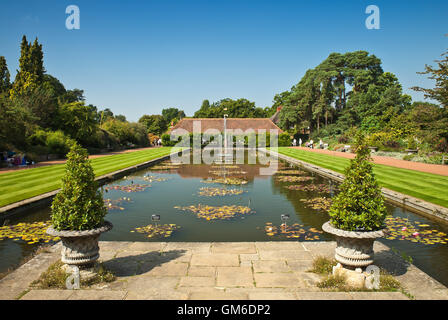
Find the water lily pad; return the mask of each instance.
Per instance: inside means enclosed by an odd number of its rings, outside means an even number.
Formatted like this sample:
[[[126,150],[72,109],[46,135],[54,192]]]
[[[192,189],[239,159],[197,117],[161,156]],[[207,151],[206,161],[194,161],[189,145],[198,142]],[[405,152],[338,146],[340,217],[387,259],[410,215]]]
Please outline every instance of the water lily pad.
[[[217,183],[229,185],[241,185],[249,183],[246,180],[238,178],[233,178],[227,177],[229,178],[220,178],[204,180],[200,181],[203,183]]]
[[[315,192],[330,193],[331,190],[330,189],[329,185],[325,184],[309,184],[307,185],[293,185],[283,186],[286,188],[290,190],[297,190],[309,192]],[[333,188],[333,191],[335,191],[335,188]]]
[[[150,224],[148,225],[143,227],[139,227],[135,228],[135,232],[146,234],[148,238],[161,237],[166,238],[171,236],[173,232],[180,229],[180,227],[175,224]]]
[[[210,170],[209,173],[213,175],[222,176],[240,175],[243,175],[248,173],[244,171],[237,171],[231,170],[233,171],[217,170]]]
[[[108,191],[112,190],[116,190],[125,192],[129,193],[134,192],[141,192],[146,190],[146,189],[151,187],[151,185],[147,184],[133,184],[129,185],[109,185],[105,187],[104,186],[104,191],[108,192]]]
[[[310,181],[314,179],[314,177],[308,176],[279,176],[275,178],[277,179],[276,180],[280,182],[301,182]]]
[[[130,203],[132,202],[131,198],[127,197],[121,197],[123,198],[115,199],[104,199],[104,203],[107,209],[110,210],[119,210],[123,211],[125,208],[121,206],[125,203]]]
[[[176,206],[174,208],[186,211],[190,211],[196,214],[198,218],[209,220],[218,220],[216,219],[224,220],[252,213],[255,213],[249,207],[232,205],[230,206],[214,206],[204,205],[198,204],[200,205],[194,206],[195,205],[183,207]]]
[[[315,197],[317,198],[305,199],[300,199],[300,201],[305,203],[306,206],[316,210],[327,211],[329,211],[330,208],[332,203],[332,199],[331,198],[321,197]]]
[[[296,175],[308,174],[308,172],[301,170],[280,170],[275,173],[279,174],[294,175]]]
[[[146,175],[140,178],[146,181],[151,183],[154,182],[162,182],[168,180],[168,178],[163,177],[159,177],[151,175]]]
[[[303,240],[307,241],[314,240],[320,240],[320,236],[323,232],[314,228],[307,229],[301,224],[296,223],[291,225],[287,224],[281,224],[280,226],[276,226],[271,223],[266,223],[264,230],[267,236],[272,237],[277,237],[292,238],[303,241]]]
[[[197,193],[201,196],[207,196],[209,197],[218,196],[237,195],[239,195],[245,192],[245,191],[241,189],[237,189],[217,188],[200,188],[200,191]]]
[[[386,227],[385,234],[385,238],[389,240],[401,240],[410,241],[415,243],[419,243],[427,245],[440,244],[447,244],[448,242],[447,234],[438,230],[430,229],[430,225],[417,222],[411,222],[406,218],[398,217],[394,217],[388,216],[385,221]]]
[[[51,224],[51,221],[43,221],[39,222],[27,223],[24,222],[9,226],[0,226],[0,240],[7,239],[12,239],[16,241],[22,240],[30,244],[41,242],[45,242],[46,243],[60,240],[60,238],[56,237],[46,234],[46,230],[48,229]]]

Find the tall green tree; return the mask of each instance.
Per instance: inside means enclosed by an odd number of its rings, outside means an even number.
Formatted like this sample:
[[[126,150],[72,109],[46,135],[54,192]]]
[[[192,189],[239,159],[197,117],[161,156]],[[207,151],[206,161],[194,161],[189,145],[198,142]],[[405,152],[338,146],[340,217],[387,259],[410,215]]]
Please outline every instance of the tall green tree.
[[[179,120],[185,117],[186,116],[184,111],[177,108],[167,108],[162,110],[162,115],[164,119],[167,124],[170,124],[172,120],[176,119]]]
[[[435,88],[429,89],[418,87],[414,87],[411,89],[424,93],[425,98],[433,99],[437,101],[446,109],[448,109],[448,51],[442,54],[443,59],[434,61],[437,63],[437,68],[429,65],[425,65],[425,71],[418,73],[421,74],[425,74],[429,75],[428,79],[435,80]]]
[[[161,115],[143,115],[139,120],[138,122],[142,124],[147,128],[147,132],[159,135],[163,134],[167,129],[168,125],[165,121],[164,117]]]
[[[59,109],[58,120],[59,128],[69,135],[74,139],[84,145],[88,145],[88,142],[98,129],[96,119],[96,115],[89,106],[87,106],[82,102],[74,102],[62,105]]]
[[[10,74],[7,65],[6,60],[4,56],[0,56],[0,95],[5,95],[9,94],[10,86],[11,86],[10,79]]]
[[[263,109],[264,108],[256,107],[255,103],[243,98],[236,100],[228,98],[216,102],[210,105],[208,100],[204,100],[200,109],[194,114],[194,118],[222,118],[226,114],[231,118],[256,118],[265,117],[265,113]]]
[[[27,41],[25,34],[22,39],[21,48],[21,52],[19,60],[19,70],[18,70],[12,87],[10,91],[11,98],[36,89],[43,83],[45,70],[43,63],[43,50],[37,39],[37,37],[33,43]]]

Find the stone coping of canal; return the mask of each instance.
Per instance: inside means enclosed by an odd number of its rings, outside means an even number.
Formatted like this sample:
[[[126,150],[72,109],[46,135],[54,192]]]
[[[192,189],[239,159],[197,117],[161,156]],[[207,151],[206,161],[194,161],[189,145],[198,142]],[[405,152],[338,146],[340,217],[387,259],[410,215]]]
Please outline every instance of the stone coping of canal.
[[[448,289],[413,265],[408,263],[382,243],[375,242],[375,265],[385,269],[397,279],[409,294],[405,295],[401,292],[325,292],[315,286],[322,278],[318,275],[307,271],[311,268],[313,259],[319,256],[333,257],[336,242],[295,242],[291,241],[271,242],[132,242],[100,241],[100,261],[118,277],[114,282],[94,286],[88,289],[74,290],[50,290],[30,289],[29,285],[33,281],[54,262],[60,258],[61,244],[57,243],[0,280],[0,299],[41,300],[67,299],[72,300],[100,299],[113,300],[232,300],[401,300],[413,298],[419,300],[448,300]]]

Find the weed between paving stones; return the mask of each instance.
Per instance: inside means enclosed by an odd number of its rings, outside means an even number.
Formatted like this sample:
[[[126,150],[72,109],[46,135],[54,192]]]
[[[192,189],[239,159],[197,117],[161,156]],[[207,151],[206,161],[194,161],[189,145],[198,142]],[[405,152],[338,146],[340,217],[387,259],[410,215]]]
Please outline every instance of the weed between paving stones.
[[[322,275],[324,278],[316,286],[326,291],[349,292],[393,292],[400,291],[409,297],[409,294],[405,292],[399,281],[395,279],[392,275],[388,274],[384,269],[380,269],[380,288],[379,290],[363,288],[354,288],[347,285],[346,279],[344,276],[332,274],[333,267],[337,265],[337,260],[320,256],[315,258],[313,261],[312,269],[307,271]]]
[[[60,260],[50,265],[46,271],[41,274],[39,278],[31,283],[30,287],[34,289],[66,289],[66,281],[70,274],[66,272],[63,267],[64,265]],[[87,280],[80,279],[80,288],[87,288],[91,286],[96,284],[107,283],[113,282],[116,278],[114,274],[110,271],[105,268],[100,262],[96,267],[96,272],[95,276]]]

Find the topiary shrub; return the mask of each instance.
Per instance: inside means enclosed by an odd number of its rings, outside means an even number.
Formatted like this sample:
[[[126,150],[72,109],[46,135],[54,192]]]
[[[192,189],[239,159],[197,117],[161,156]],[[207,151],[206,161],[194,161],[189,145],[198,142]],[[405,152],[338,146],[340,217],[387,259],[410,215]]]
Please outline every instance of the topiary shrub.
[[[340,187],[340,193],[335,197],[329,212],[331,219],[331,224],[336,228],[348,231],[374,231],[382,229],[384,225],[384,220],[387,213],[380,187],[375,179],[370,161],[370,151],[362,134],[356,135],[355,145],[356,157],[350,161],[350,165],[345,171],[345,178]]]
[[[68,230],[74,230],[78,231],[94,229],[103,224],[107,210],[104,204],[102,193],[98,189],[93,170],[89,160],[87,151],[75,143],[68,154],[65,174],[62,180],[62,186],[61,190],[55,197],[51,206],[52,212],[51,218],[54,229],[59,231]]]

